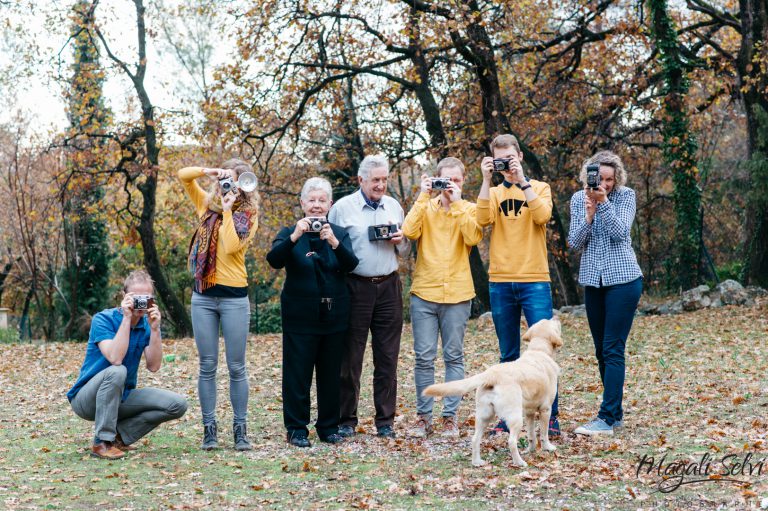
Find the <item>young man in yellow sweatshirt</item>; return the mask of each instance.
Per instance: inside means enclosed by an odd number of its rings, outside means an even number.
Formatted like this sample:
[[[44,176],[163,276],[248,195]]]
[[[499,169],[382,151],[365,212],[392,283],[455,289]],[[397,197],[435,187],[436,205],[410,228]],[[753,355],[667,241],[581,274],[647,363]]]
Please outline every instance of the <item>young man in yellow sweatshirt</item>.
[[[416,361],[414,372],[417,395],[417,422],[409,432],[411,436],[426,437],[432,430],[433,398],[421,395],[424,389],[435,382],[435,363],[439,335],[442,340],[446,382],[464,379],[463,342],[466,324],[470,314],[470,303],[475,294],[469,262],[470,249],[482,240],[482,230],[476,220],[475,205],[461,198],[461,190],[465,177],[465,167],[458,158],[446,157],[437,164],[437,177],[445,180],[437,196],[432,199],[433,181],[427,174],[422,176],[420,195],[405,219],[402,228],[404,235],[411,240],[418,240],[418,253],[411,291],[411,313]],[[442,412],[442,436],[459,437],[458,421],[456,415],[461,396],[445,397]]]
[[[552,319],[552,304],[546,242],[546,224],[550,220],[553,205],[550,186],[543,182],[527,178],[522,167],[523,154],[514,135],[503,134],[496,137],[491,144],[492,157],[485,157],[481,163],[483,179],[477,202],[477,221],[482,226],[492,225],[490,249],[489,286],[492,315],[499,343],[502,363],[516,360],[520,355],[520,317],[523,312],[529,326],[542,319]],[[549,426],[549,436],[559,436],[557,396],[552,408]],[[499,186],[491,187],[491,175],[498,170],[505,178]],[[502,420],[494,431],[508,431]]]

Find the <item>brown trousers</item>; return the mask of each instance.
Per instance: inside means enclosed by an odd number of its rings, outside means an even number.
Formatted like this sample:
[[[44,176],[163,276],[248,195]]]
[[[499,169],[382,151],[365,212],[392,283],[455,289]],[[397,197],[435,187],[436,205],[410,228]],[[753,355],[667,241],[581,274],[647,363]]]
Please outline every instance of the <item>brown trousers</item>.
[[[340,414],[340,425],[356,427],[358,420],[358,404],[360,392],[360,382],[369,329],[371,333],[374,369],[373,380],[373,391],[376,427],[392,426],[395,417],[397,394],[397,368],[403,320],[402,288],[399,275],[395,274],[383,282],[376,284],[347,277],[347,283],[351,298],[351,309],[349,327],[346,337],[341,368]]]

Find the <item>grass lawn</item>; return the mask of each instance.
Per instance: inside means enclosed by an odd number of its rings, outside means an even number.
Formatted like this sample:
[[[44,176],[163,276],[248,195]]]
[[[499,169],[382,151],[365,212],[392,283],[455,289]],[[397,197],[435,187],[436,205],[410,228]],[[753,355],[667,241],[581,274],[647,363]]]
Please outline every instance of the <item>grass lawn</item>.
[[[74,416],[64,395],[76,378],[85,348],[84,344],[0,345],[0,508],[7,509],[539,509],[755,509],[768,508],[768,304],[750,308],[726,308],[665,317],[637,317],[628,345],[628,370],[625,391],[625,427],[618,436],[599,439],[578,438],[569,432],[598,412],[601,389],[586,319],[563,316],[565,346],[560,355],[560,422],[566,435],[557,441],[558,452],[523,456],[530,465],[524,470],[511,466],[504,438],[484,441],[483,456],[491,464],[478,469],[470,465],[469,441],[473,428],[474,396],[467,396],[460,407],[461,438],[450,440],[436,435],[424,441],[407,438],[405,431],[415,414],[411,327],[404,329],[399,372],[398,439],[384,440],[374,437],[370,350],[366,360],[360,409],[362,434],[337,448],[318,443],[312,431],[313,448],[301,450],[287,446],[282,424],[280,335],[251,337],[248,350],[250,383],[249,433],[256,450],[240,454],[231,449],[231,411],[222,349],[219,374],[220,451],[200,452],[202,429],[196,391],[197,357],[192,339],[165,341],[165,354],[176,356],[153,375],[142,369],[138,385],[168,388],[186,394],[191,404],[186,416],[149,434],[126,459],[110,462],[88,456],[93,425]],[[492,325],[472,321],[465,340],[467,374],[474,374],[497,361],[498,349]],[[639,460],[653,456],[656,465],[664,455],[663,468],[689,470],[685,480],[704,479],[664,493],[657,472],[637,474]],[[676,485],[673,477],[662,484],[667,491]],[[705,473],[693,476],[694,465]],[[438,380],[444,372],[438,363]]]

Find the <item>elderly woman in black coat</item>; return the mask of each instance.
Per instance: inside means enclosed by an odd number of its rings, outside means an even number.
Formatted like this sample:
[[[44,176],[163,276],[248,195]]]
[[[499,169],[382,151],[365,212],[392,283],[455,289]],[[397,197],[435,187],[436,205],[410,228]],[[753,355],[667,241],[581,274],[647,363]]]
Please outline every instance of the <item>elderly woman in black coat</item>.
[[[273,268],[286,268],[286,278],[281,296],[283,343],[283,376],[282,389],[284,422],[289,443],[298,447],[310,447],[307,425],[310,419],[310,393],[313,369],[316,373],[318,416],[315,426],[320,441],[335,444],[344,440],[338,435],[340,371],[342,346],[349,319],[349,297],[344,276],[358,265],[358,259],[354,254],[349,236],[343,228],[327,222],[326,217],[332,203],[332,187],[324,178],[314,177],[306,181],[301,192],[301,206],[305,216],[298,221],[294,227],[284,227],[278,234],[266,259]]]

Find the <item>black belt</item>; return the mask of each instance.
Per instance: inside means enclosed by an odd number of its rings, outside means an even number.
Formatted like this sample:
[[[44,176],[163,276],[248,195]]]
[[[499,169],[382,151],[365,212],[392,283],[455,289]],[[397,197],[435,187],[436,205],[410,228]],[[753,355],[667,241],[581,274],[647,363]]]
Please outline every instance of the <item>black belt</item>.
[[[398,275],[397,270],[387,275],[370,277],[357,275],[352,273],[348,274],[349,277],[358,280],[375,284],[378,284],[383,282],[394,276]]]

